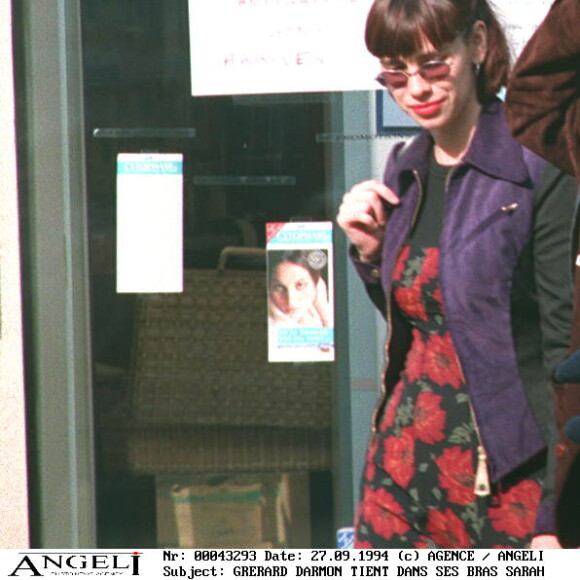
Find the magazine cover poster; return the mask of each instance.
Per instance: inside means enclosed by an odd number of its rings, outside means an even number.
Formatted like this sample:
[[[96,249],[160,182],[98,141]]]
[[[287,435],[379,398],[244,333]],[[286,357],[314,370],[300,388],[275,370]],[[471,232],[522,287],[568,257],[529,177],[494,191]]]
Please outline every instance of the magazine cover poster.
[[[269,337],[268,362],[310,362],[334,360],[334,320],[332,222],[280,222],[267,224],[267,267],[268,333]]]

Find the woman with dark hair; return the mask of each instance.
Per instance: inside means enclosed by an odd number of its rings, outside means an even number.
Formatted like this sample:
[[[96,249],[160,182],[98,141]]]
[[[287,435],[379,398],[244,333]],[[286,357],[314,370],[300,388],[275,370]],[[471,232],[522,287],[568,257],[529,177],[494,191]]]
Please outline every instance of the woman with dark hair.
[[[509,133],[502,104],[495,96],[509,75],[509,51],[502,28],[486,0],[376,0],[369,11],[366,29],[367,48],[381,61],[379,80],[398,105],[424,129],[416,138],[393,147],[382,182],[369,180],[355,186],[344,197],[336,220],[351,240],[353,260],[371,298],[387,319],[386,362],[383,390],[374,416],[357,517],[357,547],[376,547],[555,547],[552,492],[546,466],[553,427],[549,382],[553,367],[564,357],[569,339],[572,288],[568,252],[575,193],[574,182],[517,143]]]
[[[326,265],[325,253],[320,250],[289,250],[285,251],[268,251],[269,291],[269,320],[270,326],[280,326],[325,327],[332,326],[331,311],[329,305],[327,285],[322,273]]]

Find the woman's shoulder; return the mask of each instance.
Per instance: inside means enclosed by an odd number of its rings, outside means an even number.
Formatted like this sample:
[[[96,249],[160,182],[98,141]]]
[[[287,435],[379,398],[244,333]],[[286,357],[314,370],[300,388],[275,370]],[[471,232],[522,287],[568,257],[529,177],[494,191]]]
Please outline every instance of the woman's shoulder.
[[[519,151],[518,158],[526,169],[530,184],[532,189],[536,190],[540,197],[545,194],[550,192],[556,182],[561,183],[565,190],[575,190],[575,180],[570,174],[544,157],[528,147],[518,139],[514,137],[508,124],[506,105],[502,102],[496,103],[496,114],[500,115],[502,128],[501,132],[502,138],[510,142],[510,149]]]
[[[513,137],[507,123],[504,103],[498,99],[483,103],[476,131],[469,149],[464,158],[464,162],[478,168],[484,173],[495,178],[521,185],[531,185],[537,182],[547,164],[544,160],[527,149]]]

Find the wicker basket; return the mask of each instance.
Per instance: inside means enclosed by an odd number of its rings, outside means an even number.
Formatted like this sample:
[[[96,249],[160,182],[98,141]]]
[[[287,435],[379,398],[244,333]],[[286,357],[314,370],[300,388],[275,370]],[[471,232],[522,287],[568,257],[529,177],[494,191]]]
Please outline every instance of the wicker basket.
[[[141,295],[138,300],[135,352],[132,373],[132,418],[141,425],[160,426],[181,426],[211,425],[321,428],[330,425],[332,363],[267,363],[267,346],[266,275],[264,271],[222,270],[191,270],[185,272],[184,294]]]
[[[132,424],[125,416],[117,415],[102,422],[99,434],[99,454],[103,467],[110,473],[129,471],[141,475],[216,474],[325,471],[331,469],[331,429],[300,429],[269,427],[241,427],[211,426],[148,428]]]
[[[185,272],[183,294],[140,295],[138,301],[133,361],[130,375],[129,420],[111,424],[107,430],[108,438],[117,441],[116,465],[125,464],[131,471],[142,474],[222,473],[328,470],[331,463],[331,392],[333,363],[267,363],[266,270],[230,270],[219,266],[217,270],[190,270]],[[250,255],[255,264],[256,252],[254,248]]]
[[[152,429],[132,428],[127,433],[127,462],[133,472],[142,474],[285,472],[324,471],[330,469],[331,462],[330,439],[330,430],[257,427],[229,427],[201,426],[178,429]]]

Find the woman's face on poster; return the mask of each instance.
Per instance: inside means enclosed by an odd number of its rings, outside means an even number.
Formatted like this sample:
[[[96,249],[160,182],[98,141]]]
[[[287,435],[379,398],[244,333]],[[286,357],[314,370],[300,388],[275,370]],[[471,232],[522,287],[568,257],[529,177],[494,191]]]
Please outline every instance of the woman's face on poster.
[[[270,286],[270,296],[272,301],[277,308],[285,314],[291,317],[297,317],[301,315],[313,305],[316,297],[316,285],[308,269],[298,264],[290,262],[283,262],[277,266],[272,274]]]

